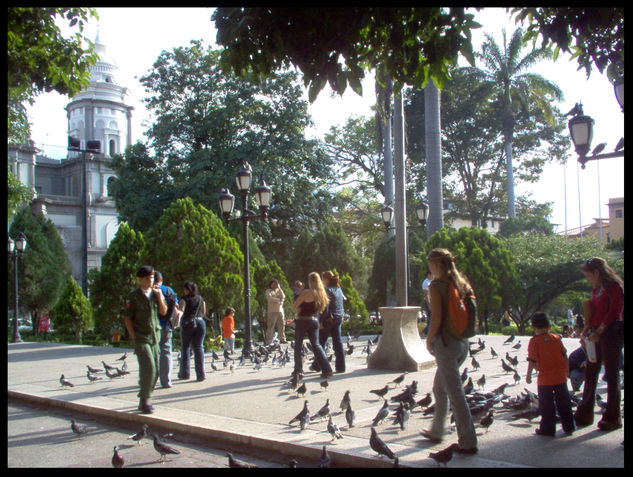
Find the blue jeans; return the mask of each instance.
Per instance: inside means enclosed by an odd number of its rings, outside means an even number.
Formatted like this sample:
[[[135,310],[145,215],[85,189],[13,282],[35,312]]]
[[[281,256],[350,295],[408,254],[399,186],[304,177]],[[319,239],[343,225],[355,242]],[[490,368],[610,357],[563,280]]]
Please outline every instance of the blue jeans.
[[[332,373],[332,369],[326,357],[323,349],[319,343],[319,327],[318,322],[315,318],[307,319],[298,317],[295,321],[295,331],[294,354],[295,365],[294,372],[303,372],[301,351],[304,337],[308,336],[310,342],[313,349],[314,355],[317,363],[322,372]]]
[[[541,419],[539,428],[542,433],[548,435],[554,435],[556,423],[556,410],[558,413],[563,429],[566,433],[570,433],[574,431],[575,427],[573,415],[571,407],[571,401],[566,382],[556,385],[538,385],[538,400]]]
[[[195,371],[198,380],[202,380],[206,377],[204,366],[204,350],[203,343],[206,333],[206,325],[203,319],[197,317],[193,322],[193,326],[185,324],[181,324],[181,344],[182,342],[180,368],[178,377],[182,379],[189,379],[190,375],[190,346],[193,350],[194,354]]]
[[[343,317],[334,315],[333,322],[327,324],[323,322],[322,327],[319,331],[319,343],[323,349],[327,341],[328,337],[332,337],[333,348],[335,356],[335,371],[340,373],[345,372],[345,351],[343,345],[341,334],[341,329]],[[320,369],[320,367],[317,362],[314,366]]]
[[[159,368],[160,369],[159,374],[160,382],[162,387],[167,387],[171,386],[172,355],[172,329],[166,324],[161,330],[161,336],[159,344],[160,349]]]

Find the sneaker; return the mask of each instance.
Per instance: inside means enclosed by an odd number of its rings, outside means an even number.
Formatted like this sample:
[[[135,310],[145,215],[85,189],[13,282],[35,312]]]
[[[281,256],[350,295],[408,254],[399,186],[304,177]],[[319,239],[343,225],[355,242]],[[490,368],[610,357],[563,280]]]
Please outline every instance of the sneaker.
[[[543,436],[555,437],[555,433],[547,433],[543,431],[539,428],[538,428],[536,429],[535,430],[535,434]]]
[[[433,443],[438,443],[442,442],[442,439],[440,438],[433,437],[428,429],[423,429],[419,432],[423,437]]]

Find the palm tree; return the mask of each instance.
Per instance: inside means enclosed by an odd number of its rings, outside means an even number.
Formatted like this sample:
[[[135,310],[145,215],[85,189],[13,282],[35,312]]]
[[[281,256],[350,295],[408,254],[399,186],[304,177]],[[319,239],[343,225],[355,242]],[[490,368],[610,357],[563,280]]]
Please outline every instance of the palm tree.
[[[507,42],[505,28],[503,32],[503,51],[489,34],[485,34],[486,41],[482,44],[482,51],[475,54],[484,64],[483,68],[469,67],[464,68],[481,80],[491,84],[494,97],[501,103],[501,118],[507,169],[508,218],[515,218],[515,205],[512,157],[512,147],[516,113],[523,114],[529,114],[530,107],[535,107],[542,110],[546,119],[553,122],[553,112],[551,106],[552,99],[562,101],[564,95],[557,85],[539,75],[526,71],[539,61],[552,57],[552,53],[548,50],[540,48],[529,51],[525,56],[521,56],[525,45],[523,41],[523,32],[519,27]]]

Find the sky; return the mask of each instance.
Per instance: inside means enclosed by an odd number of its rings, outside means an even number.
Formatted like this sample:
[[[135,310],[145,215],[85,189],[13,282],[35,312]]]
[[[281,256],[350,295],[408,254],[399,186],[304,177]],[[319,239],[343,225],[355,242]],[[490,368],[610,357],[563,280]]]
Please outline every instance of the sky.
[[[215,45],[215,29],[211,20],[213,8],[98,8],[99,22],[92,20],[83,31],[86,37],[94,40],[98,29],[102,41],[106,46],[106,53],[116,61],[118,68],[118,83],[129,88],[128,103],[134,106],[132,132],[134,142],[146,139],[143,135],[149,117],[142,102],[145,92],[137,78],[146,75],[162,51],[170,51],[177,46],[187,46],[192,39],[202,39],[206,44]],[[592,223],[594,218],[608,218],[608,199],[624,196],[624,159],[616,158],[589,162],[584,170],[577,164],[575,151],[571,145],[566,165],[550,164],[546,166],[539,182],[535,184],[516,184],[515,195],[531,194],[530,198],[539,202],[553,202],[553,213],[549,221],[557,226],[556,231],[573,228]],[[556,83],[564,92],[565,100],[556,105],[563,112],[569,111],[576,102],[582,102],[585,114],[595,119],[592,147],[604,141],[608,144],[603,152],[611,152],[624,133],[624,116],[616,100],[613,87],[606,77],[594,68],[589,79],[570,57],[562,54],[557,61],[548,61],[540,63],[530,70]],[[350,115],[369,115],[375,99],[373,80],[369,75],[363,83],[363,97],[348,89],[342,97],[333,94],[327,85],[309,109],[315,125],[307,135],[321,138],[333,125],[342,125]],[[70,98],[54,93],[48,93],[39,96],[29,111],[35,145],[51,157],[62,158],[66,156],[67,120],[65,109]],[[473,46],[476,51],[482,43],[484,32],[493,35],[497,44],[502,45],[502,28],[506,28],[509,37],[516,27],[503,8],[487,8],[475,13],[476,19],[484,27],[473,31]]]

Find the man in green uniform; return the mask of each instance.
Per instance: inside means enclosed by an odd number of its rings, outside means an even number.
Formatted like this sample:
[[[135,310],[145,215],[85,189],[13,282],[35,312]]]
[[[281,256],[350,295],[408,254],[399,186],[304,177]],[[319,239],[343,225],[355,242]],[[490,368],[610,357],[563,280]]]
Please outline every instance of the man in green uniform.
[[[139,287],[130,293],[122,313],[127,331],[134,344],[134,349],[138,359],[139,367],[140,400],[139,409],[143,414],[149,414],[153,412],[153,407],[148,403],[159,375],[159,357],[160,351],[159,346],[161,330],[158,315],[164,315],[168,310],[159,287],[154,285],[154,269],[150,266],[142,266],[137,273]]]

